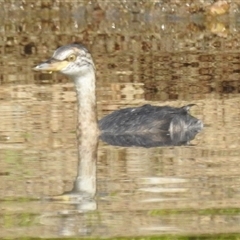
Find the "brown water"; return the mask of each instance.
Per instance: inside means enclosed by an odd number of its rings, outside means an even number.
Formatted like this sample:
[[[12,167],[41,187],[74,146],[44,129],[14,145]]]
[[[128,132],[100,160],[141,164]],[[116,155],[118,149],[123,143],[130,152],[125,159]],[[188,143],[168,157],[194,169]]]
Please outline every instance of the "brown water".
[[[240,94],[240,53],[239,4],[229,1],[229,11],[222,15],[213,16],[208,13],[209,1],[201,5],[201,1],[183,1],[179,4],[172,1],[113,1],[42,1],[1,1],[0,20],[0,49],[1,53],[0,100],[0,237],[77,237],[154,236],[169,235],[200,236],[204,234],[225,234],[240,233]],[[116,109],[128,106],[138,106],[146,103],[177,106],[194,103],[198,106],[191,108],[191,114],[204,122],[205,128],[188,146],[148,148],[111,146],[100,141],[97,150],[97,169],[96,178],[97,192],[95,198],[72,202],[65,199],[52,201],[47,199],[71,190],[77,173],[78,156],[75,132],[76,120],[76,98],[73,83],[61,74],[33,73],[32,67],[51,56],[56,47],[76,41],[82,42],[89,48],[94,58],[97,70],[97,89],[99,118]]]

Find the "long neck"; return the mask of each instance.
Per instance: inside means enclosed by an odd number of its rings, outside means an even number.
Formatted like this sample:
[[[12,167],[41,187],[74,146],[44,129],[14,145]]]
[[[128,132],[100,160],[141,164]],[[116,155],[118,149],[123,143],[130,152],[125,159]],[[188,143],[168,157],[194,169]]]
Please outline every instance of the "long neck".
[[[77,177],[75,183],[75,190],[79,191],[84,192],[91,196],[94,196],[96,189],[96,169],[97,153],[98,135],[99,133],[97,125],[96,105],[95,86],[95,72],[93,67],[90,65],[86,72],[80,77],[74,79],[75,84],[77,93],[78,111],[78,127],[77,131],[78,145],[78,153],[79,163]]]
[[[78,129],[79,131],[82,135],[89,134],[89,131],[97,131],[98,127],[97,126],[96,102],[95,81],[95,73],[94,69],[92,65],[90,65],[86,71],[81,76],[74,78],[75,85],[77,94],[78,112]]]

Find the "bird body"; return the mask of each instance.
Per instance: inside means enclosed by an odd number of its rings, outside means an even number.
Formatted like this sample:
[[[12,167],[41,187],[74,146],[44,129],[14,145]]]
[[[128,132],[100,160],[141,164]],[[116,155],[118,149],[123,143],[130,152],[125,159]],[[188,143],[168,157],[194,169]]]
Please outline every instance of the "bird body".
[[[189,105],[179,108],[167,106],[154,106],[147,104],[140,107],[126,108],[115,111],[108,115],[102,118],[99,122],[99,127],[102,132],[110,134],[138,134],[157,133],[176,131],[184,131],[199,128],[198,124],[201,124],[201,121],[195,118],[188,113],[189,110],[192,105]]]
[[[74,81],[76,89],[78,106],[78,128],[81,134],[86,137],[91,133],[93,134],[98,133],[98,128],[103,133],[119,135],[128,134],[133,134],[160,133],[164,131],[170,133],[176,131],[194,130],[199,131],[201,130],[203,126],[202,122],[189,114],[188,111],[192,105],[183,106],[179,108],[167,106],[153,106],[148,104],[140,107],[125,108],[116,111],[104,117],[97,123],[96,106],[96,102],[95,83],[96,79],[95,72],[95,67],[91,55],[83,45],[77,44],[70,44],[59,48],[56,50],[51,58],[45,62],[40,64],[33,69],[37,71],[53,71],[60,72]]]

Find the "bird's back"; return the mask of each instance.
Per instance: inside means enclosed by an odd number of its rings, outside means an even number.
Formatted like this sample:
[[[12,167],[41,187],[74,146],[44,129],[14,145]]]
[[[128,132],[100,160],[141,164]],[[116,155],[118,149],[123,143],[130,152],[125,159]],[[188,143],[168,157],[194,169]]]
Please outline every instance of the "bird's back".
[[[99,121],[99,126],[100,130],[104,133],[115,134],[137,134],[156,133],[166,131],[166,132],[186,130],[190,128],[199,128],[199,131],[202,127],[202,122],[189,114],[188,111],[192,105],[188,105],[180,108],[165,106],[160,107],[147,104],[140,107],[130,108],[126,108],[118,110],[106,116]]]

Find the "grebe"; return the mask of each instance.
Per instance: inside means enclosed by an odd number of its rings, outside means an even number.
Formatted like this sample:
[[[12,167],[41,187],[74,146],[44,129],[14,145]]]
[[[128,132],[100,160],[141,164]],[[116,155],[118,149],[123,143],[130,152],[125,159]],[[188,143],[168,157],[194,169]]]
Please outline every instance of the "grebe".
[[[70,44],[58,48],[50,59],[36,66],[33,70],[41,71],[59,72],[67,76],[74,81],[76,89],[78,106],[78,121],[80,134],[87,128],[86,137],[89,131],[98,133],[99,132],[105,134],[121,135],[126,134],[142,134],[153,133],[155,134],[165,132],[170,134],[177,131],[184,131],[189,130],[200,131],[203,126],[202,121],[197,119],[189,114],[189,110],[192,104],[178,108],[167,106],[153,106],[148,104],[140,107],[127,108],[114,111],[114,112],[104,117],[99,121],[97,121],[96,108],[96,102],[95,83],[96,79],[95,74],[95,66],[90,53],[82,44]]]

